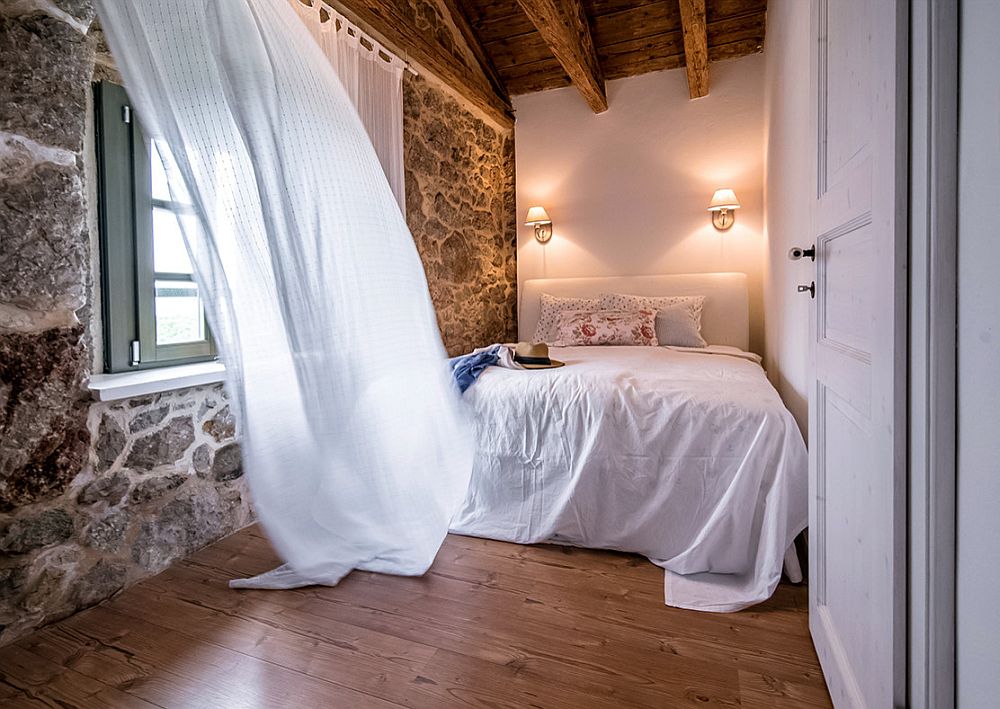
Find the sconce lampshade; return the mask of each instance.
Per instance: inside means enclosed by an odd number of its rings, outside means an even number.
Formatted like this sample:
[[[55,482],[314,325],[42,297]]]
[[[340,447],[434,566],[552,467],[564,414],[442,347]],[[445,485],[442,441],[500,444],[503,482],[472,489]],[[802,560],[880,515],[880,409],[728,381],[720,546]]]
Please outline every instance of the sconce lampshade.
[[[550,240],[552,235],[552,221],[544,208],[540,206],[536,206],[529,209],[526,218],[526,226],[534,226],[534,236],[539,243],[544,244]]]
[[[733,190],[728,188],[716,189],[707,211],[715,211],[737,209],[741,206]]]
[[[539,206],[529,208],[525,224],[528,226],[532,226],[538,224],[550,223],[551,219],[544,208]]]

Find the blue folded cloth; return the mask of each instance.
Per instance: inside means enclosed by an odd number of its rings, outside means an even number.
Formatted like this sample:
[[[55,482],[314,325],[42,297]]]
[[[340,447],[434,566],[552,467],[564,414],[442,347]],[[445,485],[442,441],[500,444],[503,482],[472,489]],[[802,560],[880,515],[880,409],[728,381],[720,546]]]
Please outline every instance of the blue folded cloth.
[[[500,349],[503,345],[497,344],[483,350],[474,352],[470,354],[450,358],[449,361],[454,379],[461,393],[465,392],[476,380],[486,368],[497,364],[500,358]]]

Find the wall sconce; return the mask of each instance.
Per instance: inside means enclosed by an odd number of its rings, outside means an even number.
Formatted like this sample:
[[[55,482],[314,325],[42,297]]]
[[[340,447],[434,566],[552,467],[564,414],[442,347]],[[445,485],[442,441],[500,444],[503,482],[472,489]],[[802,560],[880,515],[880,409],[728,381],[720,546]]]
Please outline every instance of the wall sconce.
[[[708,211],[712,212],[712,222],[715,228],[720,231],[728,230],[735,223],[735,210],[740,208],[740,203],[732,189],[725,188],[716,190],[711,201]]]
[[[552,222],[544,208],[539,206],[529,208],[525,224],[534,227],[534,235],[537,241],[543,244],[549,241],[552,235]]]

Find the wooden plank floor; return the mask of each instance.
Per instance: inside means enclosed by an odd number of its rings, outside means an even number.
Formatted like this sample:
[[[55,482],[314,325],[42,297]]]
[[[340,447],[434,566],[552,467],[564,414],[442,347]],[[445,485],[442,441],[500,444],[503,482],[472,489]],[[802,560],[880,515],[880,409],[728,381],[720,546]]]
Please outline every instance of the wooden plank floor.
[[[806,588],[782,584],[768,603],[737,614],[707,614],[668,608],[662,604],[662,571],[639,556],[550,546],[524,546],[456,536],[449,536],[430,572],[422,578],[400,578],[355,571],[336,588],[317,587],[288,591],[232,591],[225,586],[229,578],[259,573],[279,563],[259,529],[250,528],[211,546],[105,604],[82,612],[0,650],[0,706],[29,707],[440,707],[580,709],[587,707],[826,707],[831,706],[808,633]]]

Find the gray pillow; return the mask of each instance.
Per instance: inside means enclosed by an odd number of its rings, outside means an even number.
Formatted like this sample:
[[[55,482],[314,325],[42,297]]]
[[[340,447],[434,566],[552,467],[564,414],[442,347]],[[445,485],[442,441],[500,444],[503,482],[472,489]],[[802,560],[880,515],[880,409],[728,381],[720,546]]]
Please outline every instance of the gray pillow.
[[[659,310],[656,317],[656,329],[657,339],[660,345],[666,345],[686,347],[706,347],[707,343],[701,335],[701,321],[700,317],[704,298],[699,298],[697,302],[682,302],[671,304]]]

